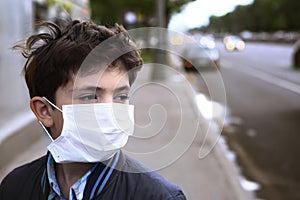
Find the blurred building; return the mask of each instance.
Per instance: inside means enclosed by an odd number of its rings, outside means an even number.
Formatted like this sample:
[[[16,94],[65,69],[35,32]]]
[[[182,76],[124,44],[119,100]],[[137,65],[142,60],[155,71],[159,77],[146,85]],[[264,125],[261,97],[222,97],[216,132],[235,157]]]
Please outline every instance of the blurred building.
[[[29,105],[25,105],[28,98],[27,91],[23,79],[21,72],[24,61],[19,54],[14,53],[10,48],[17,42],[24,38],[25,35],[32,33],[32,25],[33,17],[32,0],[0,0],[0,12],[1,14],[0,21],[0,81],[1,101],[0,106],[2,118],[7,121],[9,117],[13,115],[24,108]]]

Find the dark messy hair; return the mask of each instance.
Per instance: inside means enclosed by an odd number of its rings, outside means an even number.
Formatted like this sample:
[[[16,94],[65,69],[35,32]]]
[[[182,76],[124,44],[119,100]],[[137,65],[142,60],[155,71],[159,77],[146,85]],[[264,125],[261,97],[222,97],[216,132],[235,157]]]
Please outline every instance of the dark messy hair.
[[[14,49],[22,49],[22,54],[27,60],[23,70],[29,93],[31,98],[35,96],[45,96],[51,101],[55,102],[55,93],[60,86],[64,86],[72,79],[73,75],[77,73],[82,63],[92,50],[96,48],[99,44],[112,37],[118,42],[111,43],[103,49],[97,49],[97,51],[110,52],[108,55],[121,55],[114,61],[109,63],[111,67],[117,66],[116,62],[121,62],[129,74],[130,85],[135,80],[137,71],[141,68],[143,62],[139,51],[136,47],[126,31],[123,27],[117,24],[110,27],[98,25],[90,21],[85,21],[73,20],[63,26],[59,26],[51,22],[44,22],[37,24],[37,27],[42,28],[47,31],[30,36],[23,44],[14,46]],[[106,57],[106,60],[99,61],[104,63],[109,62],[109,58]],[[100,58],[105,60],[105,55]],[[130,49],[127,53],[124,49]],[[102,63],[94,64],[94,66]]]

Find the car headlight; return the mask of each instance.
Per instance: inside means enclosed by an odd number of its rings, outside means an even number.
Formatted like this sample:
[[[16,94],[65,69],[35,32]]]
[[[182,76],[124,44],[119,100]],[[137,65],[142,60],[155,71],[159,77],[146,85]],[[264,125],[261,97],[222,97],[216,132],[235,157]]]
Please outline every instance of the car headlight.
[[[226,49],[230,51],[233,51],[235,47],[234,43],[232,42],[227,42],[226,45]]]
[[[240,51],[244,50],[245,46],[245,43],[242,41],[238,41],[240,42],[237,42],[236,48]]]

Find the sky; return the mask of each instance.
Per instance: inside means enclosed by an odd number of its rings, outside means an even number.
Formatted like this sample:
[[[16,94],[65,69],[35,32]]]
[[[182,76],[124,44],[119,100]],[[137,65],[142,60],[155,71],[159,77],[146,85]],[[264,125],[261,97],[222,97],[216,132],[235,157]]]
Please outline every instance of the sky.
[[[196,1],[188,3],[183,9],[181,13],[178,13],[172,16],[169,24],[169,28],[175,31],[179,31],[184,32],[189,29],[202,26],[207,25],[209,21],[209,17],[212,15],[219,16],[225,15],[225,14],[234,10],[235,6],[240,5],[245,5],[249,4],[253,2],[253,0],[196,0]]]

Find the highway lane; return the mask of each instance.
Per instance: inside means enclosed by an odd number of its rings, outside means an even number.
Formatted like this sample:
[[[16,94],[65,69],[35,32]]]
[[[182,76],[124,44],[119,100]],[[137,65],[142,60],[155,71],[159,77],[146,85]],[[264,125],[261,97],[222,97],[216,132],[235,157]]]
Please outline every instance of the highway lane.
[[[225,127],[223,133],[226,137],[231,148],[237,153],[238,161],[245,176],[249,179],[260,183],[262,187],[257,193],[258,197],[265,199],[300,199],[300,194],[299,190],[300,186],[300,158],[298,155],[300,147],[300,72],[292,70],[290,61],[292,49],[290,45],[284,45],[251,43],[247,44],[245,51],[241,52],[226,52],[221,43],[217,43],[221,54],[221,72],[225,86],[227,101],[229,112],[227,120],[228,126]]]

